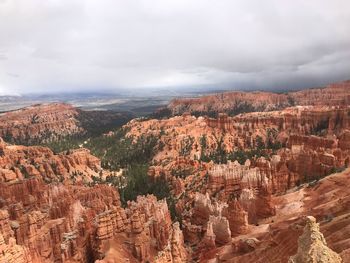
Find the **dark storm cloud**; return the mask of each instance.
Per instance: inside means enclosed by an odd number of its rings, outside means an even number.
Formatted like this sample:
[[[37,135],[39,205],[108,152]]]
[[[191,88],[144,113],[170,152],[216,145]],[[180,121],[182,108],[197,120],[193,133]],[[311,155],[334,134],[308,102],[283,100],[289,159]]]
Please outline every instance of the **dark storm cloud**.
[[[321,1],[321,0],[297,1],[259,0],[216,1],[202,0],[58,0],[0,0],[0,93],[16,93],[50,91],[69,91],[83,89],[87,87],[106,87],[110,89],[127,88],[208,86],[216,88],[295,88],[314,85],[350,78],[350,2],[346,0]]]

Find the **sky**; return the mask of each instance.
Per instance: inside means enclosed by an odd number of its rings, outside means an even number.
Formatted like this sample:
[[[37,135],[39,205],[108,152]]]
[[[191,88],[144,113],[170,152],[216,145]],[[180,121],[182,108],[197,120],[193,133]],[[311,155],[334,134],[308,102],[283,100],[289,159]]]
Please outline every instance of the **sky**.
[[[321,85],[340,80],[350,79],[350,0],[295,0],[291,1],[271,0],[69,0],[0,0],[0,94],[15,94],[60,92],[137,90],[158,89],[187,89],[204,87],[215,89],[289,89]]]

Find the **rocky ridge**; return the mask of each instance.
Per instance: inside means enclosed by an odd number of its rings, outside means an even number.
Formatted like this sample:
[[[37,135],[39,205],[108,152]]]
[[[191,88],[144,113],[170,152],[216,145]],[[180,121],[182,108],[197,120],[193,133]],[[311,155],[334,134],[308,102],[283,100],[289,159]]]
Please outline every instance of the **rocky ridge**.
[[[25,179],[36,177],[47,182],[55,182],[69,180],[76,182],[90,182],[93,175],[94,176],[98,176],[101,169],[100,160],[90,154],[89,150],[83,148],[58,154],[54,154],[49,148],[36,146],[30,146],[12,145],[5,143],[0,137],[0,182],[12,184]]]
[[[213,115],[224,112],[230,115],[235,115],[246,112],[260,112],[276,110],[281,110],[285,108],[297,105],[305,106],[309,105],[344,106],[350,104],[350,81],[346,81],[338,83],[331,84],[323,88],[318,88],[308,89],[296,92],[291,92],[278,94],[270,92],[227,92],[199,97],[200,98],[182,98],[171,101],[167,107],[172,115],[180,115],[187,112],[198,115],[204,115],[206,114]]]
[[[49,104],[39,104],[13,111],[5,112],[0,115],[0,136],[6,141],[11,143],[26,144],[36,144],[59,140],[69,136],[80,136],[89,133],[93,133],[97,130],[109,129],[117,124],[124,124],[130,117],[128,114],[108,111],[103,112],[97,111],[86,111],[76,108],[71,105],[63,103],[51,103]]]

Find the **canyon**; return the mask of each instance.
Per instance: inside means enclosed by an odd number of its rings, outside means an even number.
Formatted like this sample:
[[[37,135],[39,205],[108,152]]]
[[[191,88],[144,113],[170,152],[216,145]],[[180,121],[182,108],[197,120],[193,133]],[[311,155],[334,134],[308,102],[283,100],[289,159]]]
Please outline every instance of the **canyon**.
[[[319,88],[281,94],[261,92],[231,92],[190,99],[176,99],[167,106],[172,116],[160,118],[135,118],[118,129],[113,129],[109,126],[116,118],[126,120],[122,114],[106,112],[103,119],[101,113],[86,112],[62,103],[38,105],[2,114],[0,118],[0,185],[0,262],[38,263],[57,262],[75,263],[152,262],[160,263],[203,262],[213,263],[232,262],[350,262],[350,188],[350,81]],[[84,140],[94,140],[92,122],[98,127],[105,123],[110,132],[99,131],[96,143],[100,150],[90,149],[91,143],[83,143],[75,149],[68,148],[60,152],[36,144],[52,141],[65,142],[66,138],[75,139],[85,134]],[[135,190],[138,181],[145,188],[152,184],[154,192],[127,199],[124,193],[128,183],[134,183]],[[136,163],[123,163],[136,153],[145,157],[147,175],[128,173]],[[122,161],[115,170],[105,159],[107,155]],[[156,190],[162,192],[165,183],[168,189],[165,197],[160,198]],[[126,177],[135,175],[134,182]],[[114,144],[124,147],[115,149]]]
[[[102,259],[98,262],[118,262],[123,259],[128,259],[132,262],[144,261],[151,261],[161,252],[158,261],[163,263],[162,258],[170,258],[175,262],[184,262],[187,256],[181,231],[176,223],[172,223],[167,205],[164,200],[158,200],[152,195],[140,197],[135,201],[128,203],[126,208],[121,208],[119,193],[115,188],[107,185],[91,185],[91,177],[101,170],[99,159],[89,154],[88,150],[82,149],[65,154],[54,155],[49,148],[18,146],[8,145],[2,142],[0,191],[1,195],[0,204],[0,243],[1,253],[0,262],[91,262],[95,259]],[[103,259],[106,253],[108,259]]]

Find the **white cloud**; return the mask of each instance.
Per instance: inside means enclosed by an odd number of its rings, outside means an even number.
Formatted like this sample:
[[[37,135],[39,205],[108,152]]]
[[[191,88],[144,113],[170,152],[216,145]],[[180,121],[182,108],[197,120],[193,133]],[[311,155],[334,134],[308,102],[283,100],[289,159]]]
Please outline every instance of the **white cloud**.
[[[90,88],[105,88],[109,89],[146,87],[210,85],[214,87],[298,87],[349,78],[350,66],[350,2],[346,0],[325,1],[321,0],[296,1],[260,0],[215,1],[203,0],[52,0],[0,0],[0,86],[7,87],[4,92],[22,92],[74,90]]]

